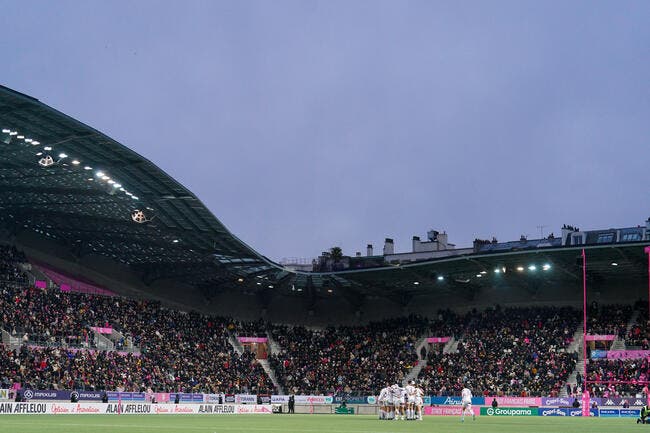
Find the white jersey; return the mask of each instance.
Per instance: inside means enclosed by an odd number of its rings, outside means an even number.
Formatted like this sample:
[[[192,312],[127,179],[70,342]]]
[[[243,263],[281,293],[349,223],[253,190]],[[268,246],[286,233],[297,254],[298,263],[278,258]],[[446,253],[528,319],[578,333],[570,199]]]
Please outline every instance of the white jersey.
[[[462,402],[465,403],[470,403],[471,405],[472,395],[471,390],[467,388],[463,388],[462,393],[461,391]]]
[[[409,384],[404,389],[406,394],[406,398],[408,403],[414,403],[415,401],[415,388],[414,386]]]
[[[379,395],[378,400],[380,403],[380,404],[388,400],[390,395],[390,388],[388,387],[384,387],[386,388],[382,388]]]
[[[415,401],[416,404],[418,405],[422,405],[423,403],[424,391],[420,388],[416,388]]]

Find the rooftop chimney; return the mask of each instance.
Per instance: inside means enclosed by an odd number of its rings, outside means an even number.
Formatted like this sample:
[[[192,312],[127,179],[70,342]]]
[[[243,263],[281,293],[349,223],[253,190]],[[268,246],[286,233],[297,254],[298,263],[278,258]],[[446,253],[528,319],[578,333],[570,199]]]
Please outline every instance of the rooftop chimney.
[[[384,255],[390,255],[394,254],[394,243],[393,239],[389,238],[385,238],[385,242],[383,252]]]

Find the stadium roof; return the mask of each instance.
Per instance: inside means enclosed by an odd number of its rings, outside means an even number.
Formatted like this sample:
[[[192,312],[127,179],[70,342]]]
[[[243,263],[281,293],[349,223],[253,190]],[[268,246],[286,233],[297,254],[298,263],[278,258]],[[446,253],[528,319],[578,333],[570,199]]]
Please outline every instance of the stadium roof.
[[[147,286],[158,280],[181,281],[197,288],[208,299],[221,290],[236,287],[256,293],[272,292],[287,295],[318,297],[343,296],[353,304],[368,296],[383,296],[405,305],[414,296],[429,291],[457,293],[472,297],[482,286],[517,283],[532,290],[554,280],[581,281],[580,247],[548,247],[526,252],[498,251],[395,266],[324,273],[305,273],[288,271],[259,254],[227,230],[196,196],[145,158],[98,131],[26,95],[0,85],[0,228],[9,239],[27,231],[54,242],[66,253],[78,258],[96,254],[123,264],[136,273]],[[594,281],[615,276],[640,280],[647,277],[645,242],[589,246],[589,275]]]

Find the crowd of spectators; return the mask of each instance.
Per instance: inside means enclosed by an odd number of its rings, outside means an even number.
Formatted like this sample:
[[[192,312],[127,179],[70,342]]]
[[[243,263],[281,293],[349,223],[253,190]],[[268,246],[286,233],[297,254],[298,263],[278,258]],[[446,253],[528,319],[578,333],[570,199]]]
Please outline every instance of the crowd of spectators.
[[[593,396],[606,398],[610,397],[627,396],[634,396],[638,394],[648,395],[648,389],[647,382],[650,377],[650,364],[647,359],[634,359],[622,360],[598,359],[589,361],[587,378],[589,382],[589,390]],[[618,382],[630,382],[628,383],[616,383]]]
[[[249,322],[166,309],[158,302],[30,287],[23,271],[24,255],[10,246],[0,249],[0,327],[24,343],[19,349],[0,346],[0,386],[4,387],[16,382],[34,388],[178,392],[232,392],[273,393],[273,385],[253,353],[238,354],[228,342],[230,336],[273,337],[281,350],[268,358],[284,392],[299,394],[371,394],[390,383],[400,383],[421,359],[428,359],[428,365],[418,374],[429,395],[456,395],[469,383],[475,394],[521,396],[557,396],[574,368],[578,355],[566,352],[582,316],[576,309],[549,307],[506,308],[497,307],[479,312],[475,310],[462,315],[448,310],[441,311],[432,319],[416,316],[386,320],[358,326],[329,327],[322,329],[270,324],[261,320]],[[640,307],[639,320],[628,334],[626,328],[633,309],[621,305],[601,307],[593,304],[589,312],[588,332],[592,334],[614,334],[647,349],[648,318],[646,309]],[[629,380],[640,384],[593,385],[595,395],[616,395],[634,392],[649,376],[647,360],[592,361],[587,379],[594,381]],[[140,350],[135,353],[97,350],[92,327],[110,327],[123,335],[116,347],[131,346]],[[426,345],[418,353],[417,344],[425,336],[452,337],[459,341],[457,353],[442,353],[443,344]]]
[[[4,349],[0,361],[2,375],[13,377],[14,381],[26,384],[50,385],[55,388],[67,388],[71,387],[117,389],[136,391],[150,388],[162,392],[272,392],[273,385],[252,353],[237,355],[228,341],[228,329],[233,320],[165,309],[158,302],[129,300],[122,298],[63,292],[56,289],[15,288],[5,287],[0,295],[0,314],[3,329],[22,337],[23,347],[20,351]],[[140,356],[115,352],[91,351],[92,332],[89,326],[110,326],[120,331],[140,349]]]
[[[364,395],[373,393],[387,384],[400,382],[417,362],[416,343],[428,327],[429,321],[421,317],[411,316],[407,318],[386,320],[364,326],[329,328],[319,330],[309,329],[304,327],[272,325],[269,330],[282,349],[281,353],[269,356],[269,360],[285,390],[292,393],[315,394],[347,394],[358,393]]]
[[[650,345],[649,343],[650,337],[649,333],[650,327],[650,322],[648,318],[648,306],[647,302],[637,301],[634,308],[639,312],[636,320],[627,334],[625,338],[626,342],[626,346],[646,350],[650,349]]]
[[[597,335],[614,335],[621,339],[625,338],[628,323],[632,315],[632,306],[628,305],[605,305],[601,306],[594,302],[588,310],[587,333]]]
[[[519,396],[553,396],[558,395],[575,366],[578,355],[566,352],[579,321],[578,311],[571,308],[559,308],[541,307],[496,309],[479,312],[474,311],[467,314],[464,321],[465,331],[460,340],[457,353],[429,353],[428,364],[420,373],[427,392],[433,395],[458,395],[465,385],[470,384],[475,394]]]

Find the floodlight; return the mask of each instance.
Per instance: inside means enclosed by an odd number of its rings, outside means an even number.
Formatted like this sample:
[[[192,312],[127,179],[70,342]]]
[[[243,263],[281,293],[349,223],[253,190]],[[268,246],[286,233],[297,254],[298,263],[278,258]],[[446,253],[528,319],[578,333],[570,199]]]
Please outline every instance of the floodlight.
[[[54,160],[53,159],[50,155],[46,155],[38,161],[39,165],[40,165],[43,167],[48,167],[54,164]]]

